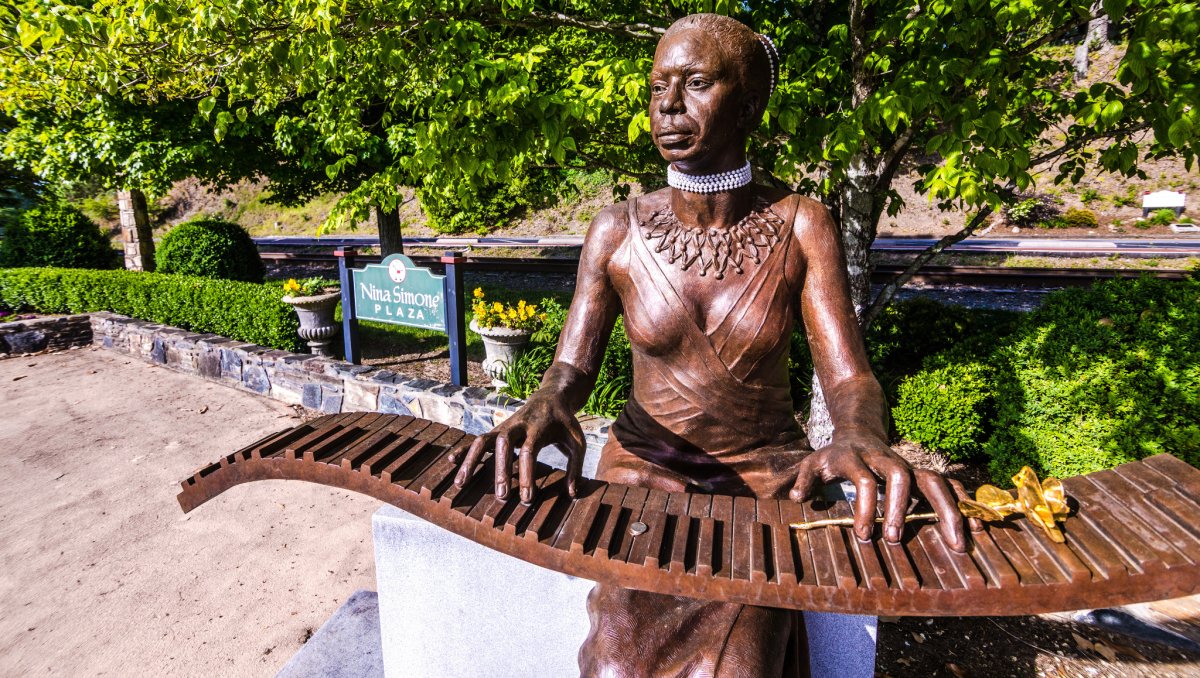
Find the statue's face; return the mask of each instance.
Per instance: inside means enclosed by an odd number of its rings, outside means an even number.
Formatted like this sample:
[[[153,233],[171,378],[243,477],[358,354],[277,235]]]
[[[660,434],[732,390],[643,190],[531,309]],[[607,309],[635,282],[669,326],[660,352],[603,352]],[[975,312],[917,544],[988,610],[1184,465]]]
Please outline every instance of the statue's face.
[[[736,148],[739,155],[745,143],[739,112],[746,105],[735,66],[730,63],[712,36],[698,29],[689,29],[670,35],[659,43],[650,77],[651,99],[649,109],[652,135],[662,157],[684,171],[699,172],[728,160],[728,154]]]

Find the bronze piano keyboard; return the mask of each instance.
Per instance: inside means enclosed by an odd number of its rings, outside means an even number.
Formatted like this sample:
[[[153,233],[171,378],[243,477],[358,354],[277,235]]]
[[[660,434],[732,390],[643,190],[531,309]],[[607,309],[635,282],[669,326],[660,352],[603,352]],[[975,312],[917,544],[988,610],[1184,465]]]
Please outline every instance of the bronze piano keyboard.
[[[1063,527],[1067,543],[1058,545],[1025,518],[989,524],[983,532],[971,533],[968,553],[959,554],[946,547],[933,523],[908,523],[901,543],[859,542],[846,526],[793,531],[790,523],[851,516],[846,502],[796,502],[720,495],[674,493],[591,480],[581,482],[575,500],[566,494],[564,471],[538,463],[538,492],[533,505],[522,505],[515,489],[504,502],[495,498],[493,467],[486,461],[462,489],[452,485],[457,466],[446,458],[451,450],[468,446],[475,437],[455,428],[408,416],[354,413],[326,416],[267,437],[204,468],[184,481],[178,499],[186,513],[241,482],[272,479],[304,480],[371,495],[476,542],[537,565],[584,578],[660,593],[803,610],[886,615],[1015,615],[1119,605],[1200,594],[1200,471],[1166,454],[1064,481],[1067,493],[1077,507]]]

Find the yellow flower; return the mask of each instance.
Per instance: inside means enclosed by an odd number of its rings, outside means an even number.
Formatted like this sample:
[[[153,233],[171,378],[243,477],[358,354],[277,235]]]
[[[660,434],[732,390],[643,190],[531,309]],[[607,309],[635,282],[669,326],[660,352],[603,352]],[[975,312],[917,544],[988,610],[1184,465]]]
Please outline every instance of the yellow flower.
[[[484,293],[482,289],[477,287],[474,290],[473,294],[474,298],[479,299],[484,298]]]
[[[543,313],[541,314],[540,315],[540,320],[544,320],[543,321],[547,319],[547,314]]]
[[[298,282],[294,279],[288,279],[283,286],[283,290],[285,294],[292,294],[300,291],[301,287]]]
[[[492,310],[497,313],[503,313],[504,309],[502,304],[499,302],[493,302]]]

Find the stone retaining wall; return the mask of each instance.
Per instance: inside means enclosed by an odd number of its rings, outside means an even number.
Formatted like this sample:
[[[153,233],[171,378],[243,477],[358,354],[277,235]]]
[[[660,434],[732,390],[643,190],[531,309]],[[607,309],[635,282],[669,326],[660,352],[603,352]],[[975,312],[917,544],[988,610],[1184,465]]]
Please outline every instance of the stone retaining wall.
[[[108,313],[98,313],[91,315],[91,331],[95,345],[238,388],[325,413],[373,411],[417,416],[479,434],[487,431],[513,413],[523,402],[479,387],[459,387],[430,380],[403,376],[390,370],[352,364],[336,360],[266,348],[212,334],[197,333]],[[580,420],[588,439],[591,459],[607,438],[609,419],[586,416]]]
[[[88,315],[74,315],[65,317],[46,318],[0,323],[0,354],[13,354],[34,353],[46,350],[60,350],[89,345],[93,338],[91,323]]]

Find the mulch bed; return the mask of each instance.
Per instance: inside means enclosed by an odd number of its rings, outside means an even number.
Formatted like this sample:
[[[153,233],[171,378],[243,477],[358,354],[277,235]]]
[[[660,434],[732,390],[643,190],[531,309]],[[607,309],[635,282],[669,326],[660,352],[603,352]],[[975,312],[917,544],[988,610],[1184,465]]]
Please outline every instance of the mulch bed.
[[[1003,677],[1023,678],[1030,676],[1074,677],[1194,678],[1200,674],[1200,654],[1191,654],[1159,644],[1143,642],[1064,619],[1035,616],[991,617],[905,618],[883,619],[879,625],[876,676],[899,678],[904,676]]]

